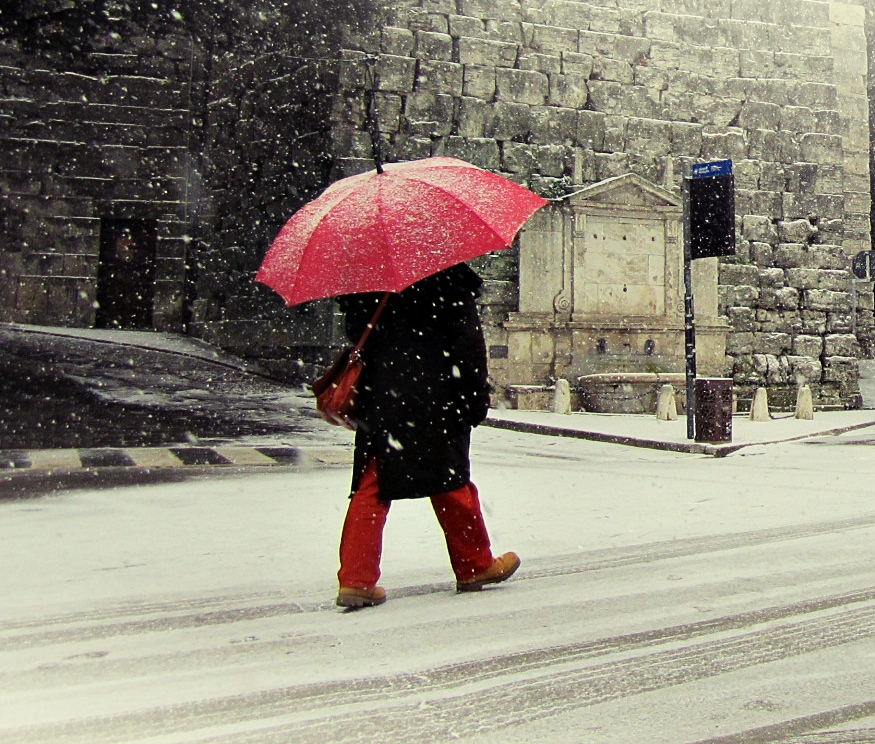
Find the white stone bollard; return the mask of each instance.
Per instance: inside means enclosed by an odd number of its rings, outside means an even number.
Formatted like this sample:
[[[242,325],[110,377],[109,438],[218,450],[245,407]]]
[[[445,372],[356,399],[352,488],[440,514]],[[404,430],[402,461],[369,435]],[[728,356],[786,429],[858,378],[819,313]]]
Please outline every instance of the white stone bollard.
[[[562,414],[571,414],[571,394],[569,381],[561,377],[555,384],[552,406],[552,412]]]
[[[656,415],[658,420],[671,421],[678,419],[676,397],[674,387],[669,384],[664,384],[659,388],[657,400],[657,408]]]
[[[799,387],[797,395],[795,414],[795,419],[806,420],[814,420],[813,399],[811,389],[807,384]]]
[[[749,418],[751,421],[762,422],[769,421],[771,418],[769,412],[767,390],[764,388],[757,388],[751,407]]]

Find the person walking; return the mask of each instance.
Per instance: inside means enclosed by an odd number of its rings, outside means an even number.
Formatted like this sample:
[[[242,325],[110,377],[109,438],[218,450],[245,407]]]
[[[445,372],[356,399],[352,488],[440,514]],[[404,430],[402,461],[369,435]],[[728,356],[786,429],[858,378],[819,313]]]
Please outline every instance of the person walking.
[[[341,535],[338,606],[350,608],[379,605],[386,601],[386,591],[379,585],[383,530],[393,499],[429,498],[444,535],[458,592],[475,591],[510,578],[521,562],[513,551],[494,558],[476,487],[470,480],[469,453],[471,430],[485,419],[490,405],[485,343],[475,303],[483,280],[466,264],[458,264],[423,279],[388,299],[362,352],[363,370],[359,381],[351,495]],[[346,335],[358,340],[383,296],[380,292],[339,297],[340,308],[346,313]]]

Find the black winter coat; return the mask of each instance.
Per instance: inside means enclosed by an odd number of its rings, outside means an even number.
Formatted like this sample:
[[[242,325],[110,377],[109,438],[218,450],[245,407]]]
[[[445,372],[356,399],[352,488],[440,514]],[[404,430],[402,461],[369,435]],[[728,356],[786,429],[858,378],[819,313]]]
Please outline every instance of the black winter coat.
[[[483,281],[467,266],[462,263],[420,281],[400,293],[391,295],[361,354],[364,365],[359,384],[352,490],[357,490],[360,475],[368,461],[375,457],[381,499],[431,497],[464,486],[470,479],[469,449],[471,428],[484,420],[490,407],[485,344],[475,301]],[[347,335],[354,342],[358,340],[383,294],[369,293],[340,297],[340,307],[346,314]]]

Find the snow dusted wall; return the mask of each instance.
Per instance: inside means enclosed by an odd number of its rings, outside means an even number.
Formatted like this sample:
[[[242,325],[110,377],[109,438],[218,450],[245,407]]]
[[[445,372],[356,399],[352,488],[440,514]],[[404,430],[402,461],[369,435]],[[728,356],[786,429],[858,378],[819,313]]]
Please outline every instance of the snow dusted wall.
[[[246,356],[264,359],[280,372],[295,373],[295,359],[313,363],[337,340],[327,302],[293,310],[251,280],[268,244],[287,216],[333,179],[372,167],[369,123],[375,114],[387,161],[446,154],[466,159],[556,197],[630,171],[677,194],[684,162],[731,157],[736,166],[738,255],[721,262],[718,311],[729,320],[726,367],[742,393],[764,383],[789,400],[798,377],[813,383],[821,404],[853,405],[857,394],[857,357],[873,353],[873,285],[852,282],[850,258],[870,246],[870,62],[871,0],[392,0],[153,0],[42,0],[0,6],[0,320],[78,326],[146,325],[161,330],[185,330]],[[533,383],[544,383],[544,348],[511,349],[504,320],[518,309],[516,256],[508,250],[478,265],[489,281],[483,307],[494,369],[513,364]],[[141,257],[150,286],[136,286],[124,270]],[[143,296],[148,318],[122,301]],[[106,293],[119,284],[126,289],[121,298]],[[121,302],[119,317],[106,313]]]
[[[631,171],[678,194],[684,162],[728,158],[735,162],[738,254],[722,263],[719,275],[719,311],[730,323],[726,367],[742,396],[760,384],[772,387],[776,402],[791,402],[800,377],[813,384],[820,404],[853,405],[857,402],[858,356],[872,348],[872,284],[855,285],[849,270],[851,256],[870,247],[870,152],[865,3],[798,0],[417,0],[395,3],[390,25],[352,41],[342,53],[347,62],[334,115],[334,158],[340,176],[368,167],[367,107],[369,87],[377,87],[375,107],[388,159],[449,155],[464,158],[554,197]],[[492,280],[485,309],[494,367],[530,369],[531,384],[548,382],[538,373],[555,348],[509,349],[503,319],[517,307],[513,257],[503,256],[480,267]],[[361,65],[362,54],[374,57],[372,76]]]
[[[0,119],[3,129],[0,177],[0,320],[88,327],[94,324],[102,226],[109,220],[130,220],[154,244],[150,262],[153,273],[152,301],[155,327],[180,330],[191,202],[188,185],[194,166],[190,153],[198,151],[202,130],[192,113],[193,103],[203,96],[205,59],[174,17],[166,14],[159,24],[141,13],[121,21],[96,3],[7,3],[0,14],[3,42],[0,46]]]
[[[262,256],[284,220],[330,181],[329,114],[337,78],[341,34],[359,27],[360,15],[368,16],[369,2],[290,0],[43,0],[0,5],[0,321],[72,326],[141,327],[192,333],[243,355],[262,358],[282,373],[296,374],[298,356],[322,355],[330,339],[332,312],[327,306],[288,310],[273,292],[251,281]]]

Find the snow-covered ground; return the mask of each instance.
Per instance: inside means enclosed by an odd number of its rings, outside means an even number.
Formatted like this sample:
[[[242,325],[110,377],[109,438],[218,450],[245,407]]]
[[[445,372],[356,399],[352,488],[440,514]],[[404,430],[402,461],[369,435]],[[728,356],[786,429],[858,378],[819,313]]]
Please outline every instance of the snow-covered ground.
[[[792,741],[806,731],[842,729],[858,737],[828,741],[875,741],[875,451],[871,446],[803,443],[752,445],[722,459],[481,428],[476,431],[472,466],[496,551],[516,550],[524,563],[512,581],[475,595],[456,595],[438,526],[426,501],[394,503],[386,531],[382,582],[390,601],[381,607],[346,614],[334,607],[336,547],[349,480],[347,470],[263,471],[170,484],[68,493],[44,499],[0,503],[0,742],[405,742],[648,742],[749,741]]]

